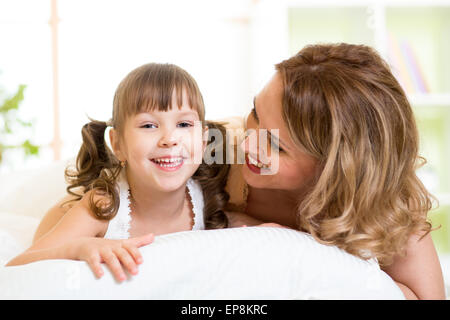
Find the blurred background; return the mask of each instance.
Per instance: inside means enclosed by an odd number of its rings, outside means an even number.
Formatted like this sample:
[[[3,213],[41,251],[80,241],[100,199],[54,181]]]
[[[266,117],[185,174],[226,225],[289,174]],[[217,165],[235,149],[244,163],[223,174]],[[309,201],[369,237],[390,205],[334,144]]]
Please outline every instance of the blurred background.
[[[442,226],[432,234],[445,270],[450,270],[450,235],[448,229],[450,214],[450,15],[450,0],[388,0],[380,1],[348,0],[335,1],[229,0],[167,0],[163,1],[121,0],[0,0],[0,173],[36,168],[53,162],[75,157],[81,142],[80,128],[90,117],[107,121],[111,116],[113,94],[120,80],[135,67],[148,62],[168,62],[178,64],[194,76],[204,96],[208,119],[244,115],[250,110],[253,97],[274,72],[274,64],[300,50],[304,45],[322,42],[346,42],[374,46],[390,64],[394,73],[406,91],[414,108],[421,135],[421,154],[429,161],[420,171],[420,177],[440,202],[430,214],[434,226]]]

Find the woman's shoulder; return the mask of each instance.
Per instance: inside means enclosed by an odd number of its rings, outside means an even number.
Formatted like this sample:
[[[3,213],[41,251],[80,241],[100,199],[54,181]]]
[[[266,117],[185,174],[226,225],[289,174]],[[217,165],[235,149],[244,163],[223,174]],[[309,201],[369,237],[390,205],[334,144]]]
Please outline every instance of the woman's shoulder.
[[[235,147],[239,145],[243,138],[244,137],[246,128],[245,123],[245,117],[236,116],[234,117],[225,118],[218,121],[222,123],[226,130],[227,136],[227,145]]]
[[[241,212],[245,211],[248,189],[247,185],[242,175],[242,161],[238,161],[239,154],[238,149],[245,135],[245,117],[235,116],[218,120],[218,122],[223,123],[223,124],[227,131],[227,151],[232,153],[233,157],[228,156],[227,159],[232,158],[232,161],[228,175],[225,190],[230,196],[226,210],[231,211]]]
[[[220,119],[215,122],[217,122],[222,123],[225,127],[227,129],[241,129],[245,128],[245,117],[237,116],[232,116],[234,117],[229,117]]]
[[[242,175],[242,164],[233,164],[230,168],[225,189],[225,190],[229,195],[229,200],[227,206],[227,210],[232,211],[244,212],[247,204],[248,188],[247,184]]]

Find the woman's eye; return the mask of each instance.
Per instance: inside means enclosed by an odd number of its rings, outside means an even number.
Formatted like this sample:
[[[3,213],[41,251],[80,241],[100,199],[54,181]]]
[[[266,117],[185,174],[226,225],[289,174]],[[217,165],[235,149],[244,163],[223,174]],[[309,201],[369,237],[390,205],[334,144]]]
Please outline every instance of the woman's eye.
[[[285,151],[279,146],[275,144],[272,144],[272,148],[277,149],[279,153],[281,153]]]
[[[278,149],[279,153],[286,152],[279,146],[278,142],[278,139],[273,137],[274,136],[270,136],[268,141],[270,141],[272,148],[277,149]]]
[[[182,128],[187,128],[192,126],[192,124],[188,122],[182,122],[177,125]]]
[[[251,110],[251,113],[253,117],[256,121],[258,123],[259,123],[259,119],[257,114],[256,111],[255,107],[254,106]]]

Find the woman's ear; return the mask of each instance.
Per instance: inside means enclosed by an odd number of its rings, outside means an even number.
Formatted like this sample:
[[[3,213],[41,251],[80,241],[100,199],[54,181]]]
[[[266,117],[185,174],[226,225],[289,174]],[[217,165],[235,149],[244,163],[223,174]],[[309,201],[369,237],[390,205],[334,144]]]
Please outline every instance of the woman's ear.
[[[119,161],[124,161],[126,160],[121,149],[121,145],[118,133],[116,129],[111,128],[109,132],[110,143],[111,143],[112,150],[114,154]]]

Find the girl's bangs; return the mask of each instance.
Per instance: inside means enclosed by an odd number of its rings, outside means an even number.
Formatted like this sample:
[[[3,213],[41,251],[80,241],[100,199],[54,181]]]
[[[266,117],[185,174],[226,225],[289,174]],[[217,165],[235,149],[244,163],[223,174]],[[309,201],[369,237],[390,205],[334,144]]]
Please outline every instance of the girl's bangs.
[[[180,110],[183,105],[183,101],[186,101],[191,109],[197,111],[200,120],[204,122],[205,113],[203,99],[195,80],[184,70],[174,65],[166,64],[146,64],[134,70],[122,81],[117,90],[114,100],[113,118],[116,126],[121,127],[125,119],[140,113],[159,111],[167,112],[176,104]]]
[[[203,108],[203,100],[197,88],[184,79],[172,79],[172,81],[164,81],[144,84],[135,87],[133,95],[132,103],[127,109],[133,114],[141,113],[145,112],[162,111],[166,112],[172,109],[175,104],[181,110],[184,98],[188,103],[190,108],[198,112],[199,116],[202,120],[204,115]]]
[[[140,95],[135,105],[136,106],[135,111],[137,113],[159,111],[170,111],[175,103],[178,108],[181,109],[183,102],[183,92],[184,87],[174,87],[171,89],[146,88]],[[191,91],[185,90],[187,96],[187,100],[191,109],[198,110],[197,98]]]

